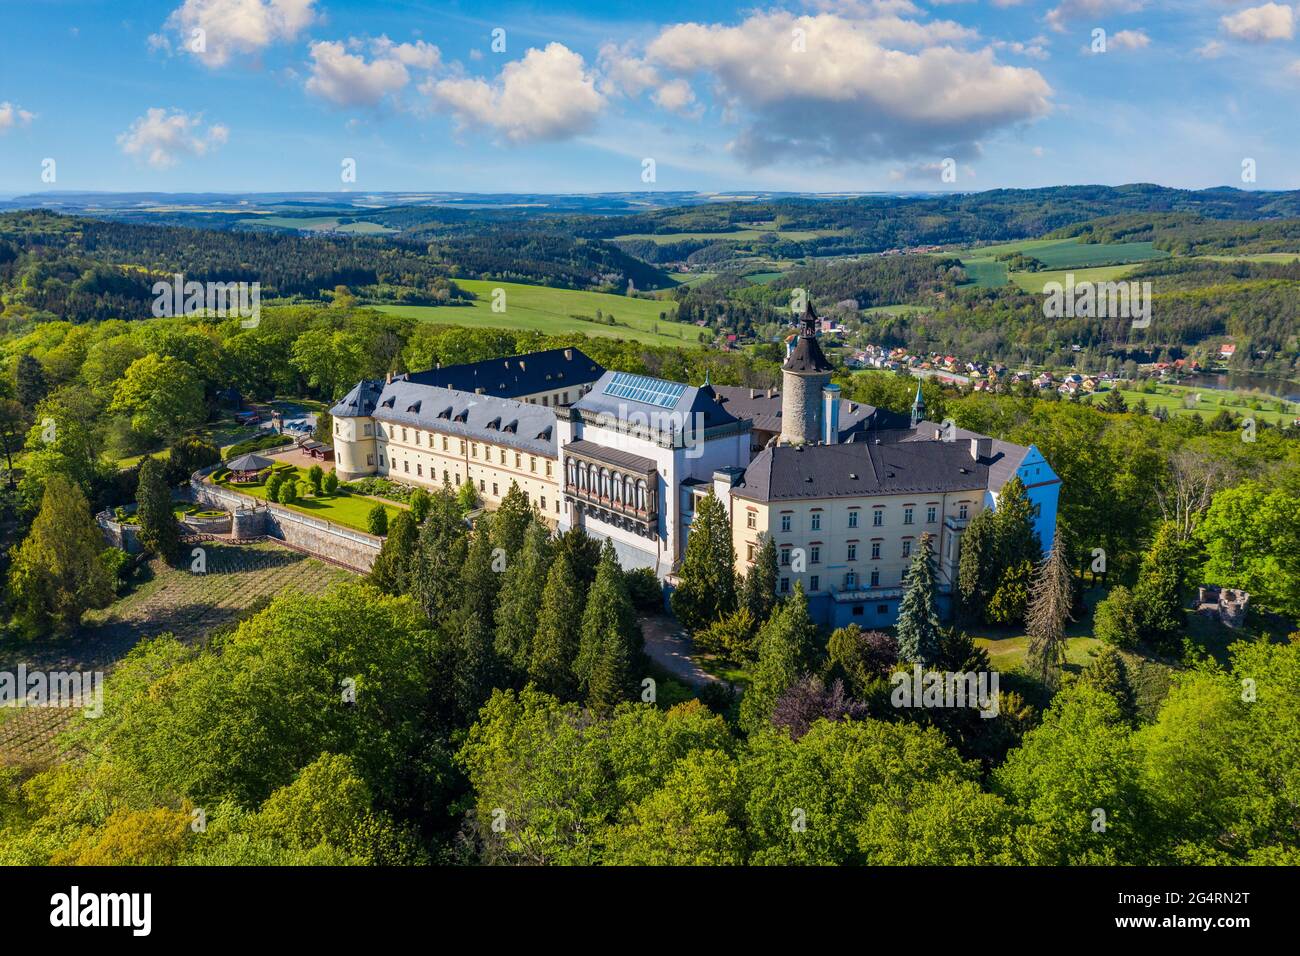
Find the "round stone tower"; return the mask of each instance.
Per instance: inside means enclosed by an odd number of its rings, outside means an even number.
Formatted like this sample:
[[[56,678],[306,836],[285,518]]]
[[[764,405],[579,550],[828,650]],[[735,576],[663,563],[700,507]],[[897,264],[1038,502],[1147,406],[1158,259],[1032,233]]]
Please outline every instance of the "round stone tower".
[[[782,426],[780,440],[782,444],[816,444],[822,437],[822,390],[830,382],[832,369],[817,341],[817,317],[809,301],[800,320],[800,332],[783,365]]]

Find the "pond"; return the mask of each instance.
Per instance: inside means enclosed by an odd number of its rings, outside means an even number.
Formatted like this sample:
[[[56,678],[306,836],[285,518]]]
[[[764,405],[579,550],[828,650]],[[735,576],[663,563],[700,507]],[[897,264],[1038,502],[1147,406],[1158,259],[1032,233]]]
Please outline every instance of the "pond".
[[[1228,390],[1254,391],[1300,403],[1300,383],[1282,377],[1248,372],[1226,372],[1224,373],[1203,373],[1182,377],[1178,380],[1179,384],[1195,387]]]

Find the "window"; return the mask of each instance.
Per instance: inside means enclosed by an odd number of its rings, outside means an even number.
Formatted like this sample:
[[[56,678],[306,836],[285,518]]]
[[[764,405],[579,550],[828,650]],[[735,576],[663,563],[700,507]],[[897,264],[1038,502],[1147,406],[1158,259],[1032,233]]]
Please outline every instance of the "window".
[[[755,547],[753,543],[747,543],[746,558],[747,561],[752,562],[754,558]]]
[[[515,460],[514,464],[516,469],[521,469],[521,456],[519,453],[515,453]]]
[[[788,546],[782,546],[780,550],[780,563],[782,566],[786,566],[790,565],[791,559],[791,548]]]
[[[968,504],[963,502],[959,504],[959,513],[958,517],[963,520],[968,517]]]
[[[569,393],[567,390],[562,393],[562,402],[567,405],[569,402]]]
[[[856,510],[850,510],[848,514],[848,528],[858,528],[858,518],[859,512]]]
[[[463,457],[466,452],[466,441],[462,439],[459,444],[460,444],[460,453]]]
[[[855,616],[859,616],[859,617],[864,615],[864,607],[861,605],[854,605],[852,608],[852,615]]]
[[[911,505],[904,508],[904,519],[903,521],[904,525],[909,525],[913,524],[913,515],[914,509]]]
[[[420,443],[420,438],[421,432],[417,430],[415,433],[414,443],[418,446]]]
[[[749,510],[746,515],[746,527],[749,529],[755,529],[757,524],[756,520],[757,516],[755,512]]]
[[[417,463],[417,476],[421,477],[423,476],[422,469],[422,464]]]
[[[478,447],[477,443],[471,443],[471,455],[474,459],[478,457]]]
[[[790,593],[790,580],[787,576],[780,579],[780,585],[779,589],[781,593]]]
[[[846,590],[854,590],[857,586],[857,577],[855,572],[849,570],[844,577],[844,586]]]
[[[552,476],[552,463],[549,459],[545,463],[545,474],[548,478]]]
[[[878,587],[880,580],[880,572],[877,570],[872,570],[870,577],[871,587]]]
[[[404,442],[408,441],[407,429],[404,426],[402,429],[402,441]]]
[[[878,605],[877,614],[883,616],[889,614],[889,609],[888,605],[883,604]]]
[[[935,506],[931,505],[927,507],[927,523],[935,523],[937,516],[937,510]]]
[[[363,435],[367,437],[373,436],[374,432],[372,424],[365,424],[363,427]]]
[[[367,466],[374,466],[375,462],[375,454],[367,454]]]
[[[883,525],[884,512],[883,508],[877,508],[873,513],[873,526],[879,527]]]
[[[379,462],[380,466],[385,466],[385,456],[381,453],[379,456]]]
[[[809,550],[810,554],[809,559],[812,564],[820,563],[820,546],[816,545],[812,545]]]
[[[500,464],[505,465],[507,462],[507,454],[505,450],[501,449],[499,453],[500,457]]]
[[[871,541],[871,560],[880,560],[880,548],[881,546],[879,541]]]
[[[403,460],[403,470],[405,473],[409,473],[409,460]]]
[[[479,488],[480,492],[486,492],[486,484],[484,480],[480,478],[479,483]]]
[[[813,512],[811,515],[811,530],[817,531],[821,529],[821,512]]]
[[[810,577],[810,591],[815,591],[819,590],[819,576],[814,575]]]
[[[536,457],[530,457],[530,471],[535,473],[537,469],[536,466]]]
[[[444,482],[450,482],[450,476],[448,470],[444,469],[442,474]]]
[[[493,482],[492,487],[492,493],[494,497],[499,496],[498,483]]]
[[[791,532],[792,516],[789,514],[782,514],[780,521],[780,528],[782,532]]]
[[[546,510],[546,501],[545,496],[540,496],[539,501],[541,510]]]
[[[912,539],[904,539],[903,544],[902,557],[907,558],[911,556],[912,546]]]
[[[454,485],[458,487],[461,483],[461,477],[458,471],[454,475]]]
[[[442,438],[442,449],[444,452],[448,450],[448,439],[445,435]]]
[[[851,561],[857,561],[857,543],[851,543],[847,545],[847,555],[846,560]]]

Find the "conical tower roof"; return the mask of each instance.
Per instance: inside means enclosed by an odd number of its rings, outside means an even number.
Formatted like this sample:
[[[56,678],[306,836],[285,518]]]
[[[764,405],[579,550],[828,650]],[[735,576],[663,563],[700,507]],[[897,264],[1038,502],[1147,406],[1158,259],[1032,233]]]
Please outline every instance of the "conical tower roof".
[[[794,348],[788,356],[783,366],[785,370],[800,373],[827,373],[833,371],[833,367],[826,358],[817,341],[817,317],[810,301],[806,301],[805,309],[800,319],[800,332]]]

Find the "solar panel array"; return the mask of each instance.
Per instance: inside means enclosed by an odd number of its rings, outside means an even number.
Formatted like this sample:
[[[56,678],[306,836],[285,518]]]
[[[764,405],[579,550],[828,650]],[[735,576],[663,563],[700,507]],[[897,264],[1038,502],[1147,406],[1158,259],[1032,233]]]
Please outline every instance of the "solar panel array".
[[[604,394],[670,409],[674,407],[681,397],[687,386],[683,384],[622,372],[616,372],[604,390]]]

